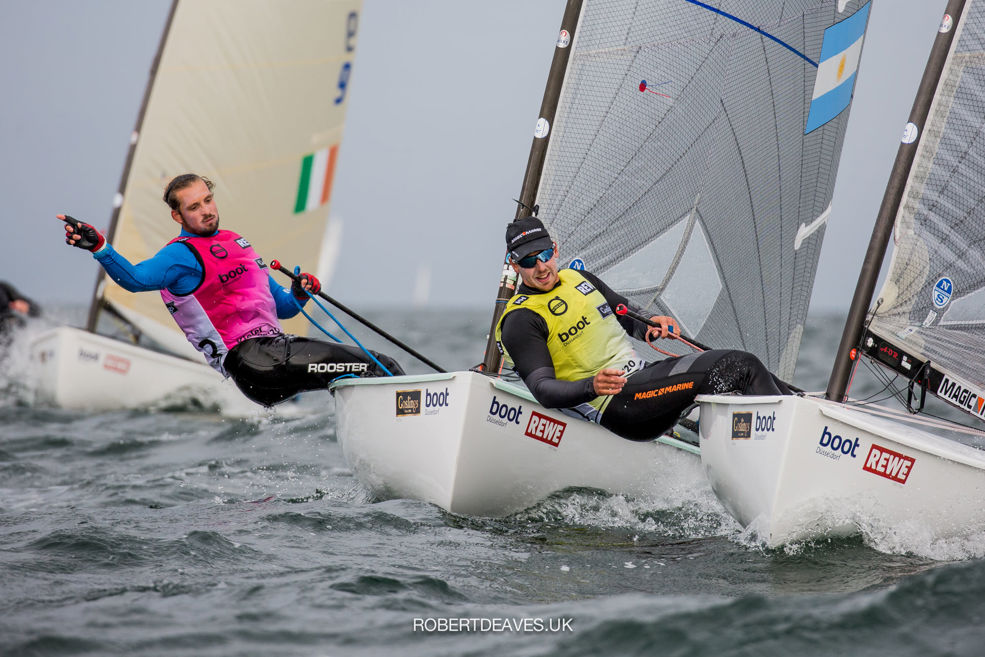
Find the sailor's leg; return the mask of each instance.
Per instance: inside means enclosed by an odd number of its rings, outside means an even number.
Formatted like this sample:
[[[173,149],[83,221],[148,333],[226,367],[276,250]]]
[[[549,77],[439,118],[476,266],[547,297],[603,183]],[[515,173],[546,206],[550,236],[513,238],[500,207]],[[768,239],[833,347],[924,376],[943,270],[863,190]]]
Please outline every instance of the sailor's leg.
[[[648,440],[658,437],[674,426],[681,414],[692,404],[702,377],[701,373],[682,371],[670,373],[669,368],[651,366],[632,375],[621,392],[612,398],[601,417],[600,424],[623,438],[634,440]],[[668,361],[662,361],[653,365],[661,365]]]
[[[226,357],[224,366],[242,392],[253,401],[268,406],[286,400],[303,391],[327,388],[332,381],[345,375],[370,376],[382,376],[387,374],[363,352],[355,347],[288,335],[249,339],[233,348]],[[401,367],[387,355],[372,353],[394,375],[404,373]]]
[[[614,396],[605,410],[600,423],[622,437],[637,440],[648,440],[659,436],[674,426],[678,418],[692,405],[697,394],[721,394],[734,392],[756,395],[770,395],[791,394],[788,388],[776,379],[755,356],[746,352],[729,350],[712,350],[657,362],[630,376],[626,385],[620,393]]]
[[[736,350],[718,350],[704,353],[721,354],[708,368],[700,389],[699,394],[722,394],[734,392],[750,395],[788,395],[793,393],[786,384],[774,376],[754,354]]]
[[[297,336],[290,336],[287,365],[292,373],[306,383],[306,390],[326,387],[333,381],[341,376],[350,375],[363,376],[383,376],[404,374],[403,368],[393,359],[382,353],[369,351],[379,364],[358,347],[333,343]]]

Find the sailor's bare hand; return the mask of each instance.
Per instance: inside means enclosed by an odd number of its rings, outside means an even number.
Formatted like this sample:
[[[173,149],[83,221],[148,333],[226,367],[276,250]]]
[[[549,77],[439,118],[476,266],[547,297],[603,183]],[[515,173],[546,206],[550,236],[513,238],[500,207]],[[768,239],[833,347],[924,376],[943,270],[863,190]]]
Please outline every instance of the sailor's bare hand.
[[[666,338],[669,334],[678,334],[678,329],[675,321],[672,317],[666,316],[653,316],[649,319],[660,326],[650,327],[647,332],[648,339]]]
[[[21,314],[27,315],[30,311],[30,304],[26,301],[22,299],[17,299],[10,301],[9,306],[10,310],[14,311]]]
[[[623,388],[627,380],[624,376],[625,371],[611,368],[606,368],[597,373],[593,379],[593,384],[596,394],[600,396],[613,395],[619,393]]]

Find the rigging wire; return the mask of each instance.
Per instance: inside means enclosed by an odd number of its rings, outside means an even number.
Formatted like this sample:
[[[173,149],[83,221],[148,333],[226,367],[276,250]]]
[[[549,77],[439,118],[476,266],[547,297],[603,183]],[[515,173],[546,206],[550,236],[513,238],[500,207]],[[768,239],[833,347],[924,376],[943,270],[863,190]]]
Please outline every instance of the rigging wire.
[[[854,400],[847,403],[857,406],[874,406],[879,402],[894,398],[903,406],[907,404],[903,388],[896,388],[890,391],[891,395],[877,399],[872,398],[888,390],[900,378],[899,373],[890,378],[885,368],[865,358],[864,362],[867,369],[872,373],[874,377],[880,379],[884,384],[883,388],[864,399]],[[952,426],[957,431],[965,430],[981,436],[984,431],[979,427],[942,416],[924,409],[918,414]]]

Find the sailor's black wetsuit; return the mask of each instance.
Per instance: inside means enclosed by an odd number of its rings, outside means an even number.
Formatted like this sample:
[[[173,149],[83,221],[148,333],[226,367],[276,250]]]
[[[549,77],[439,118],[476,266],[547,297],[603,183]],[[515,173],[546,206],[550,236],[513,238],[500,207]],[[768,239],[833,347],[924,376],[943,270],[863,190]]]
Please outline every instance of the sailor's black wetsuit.
[[[645,440],[655,438],[669,430],[698,394],[738,393],[757,395],[791,394],[786,385],[777,380],[752,353],[734,350],[712,350],[645,364],[634,354],[627,358],[624,345],[612,340],[613,330],[620,324],[625,342],[631,345],[625,334],[644,340],[648,326],[643,322],[611,313],[617,305],[630,303],[591,273],[560,270],[558,285],[546,293],[521,285],[508,304],[497,330],[497,339],[536,400],[547,408],[559,408],[596,422],[626,439]],[[605,397],[595,395],[593,376],[606,366],[627,370],[628,381],[620,393]]]

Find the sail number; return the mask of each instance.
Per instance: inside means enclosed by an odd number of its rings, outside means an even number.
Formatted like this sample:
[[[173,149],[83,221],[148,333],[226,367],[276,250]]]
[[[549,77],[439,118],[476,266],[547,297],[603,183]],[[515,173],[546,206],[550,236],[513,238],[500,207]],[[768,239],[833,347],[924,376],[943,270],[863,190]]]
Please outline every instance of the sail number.
[[[337,86],[339,93],[333,102],[338,105],[344,102],[351,73],[352,65],[351,60],[347,60],[342,63],[339,73]],[[358,12],[353,11],[349,13],[346,23],[345,44],[345,49],[347,53],[352,53],[355,49],[355,38],[357,33],[358,23]]]
[[[901,360],[901,356],[900,352],[889,345],[884,344],[880,347],[878,352],[880,359],[890,365],[895,366],[900,365]]]

